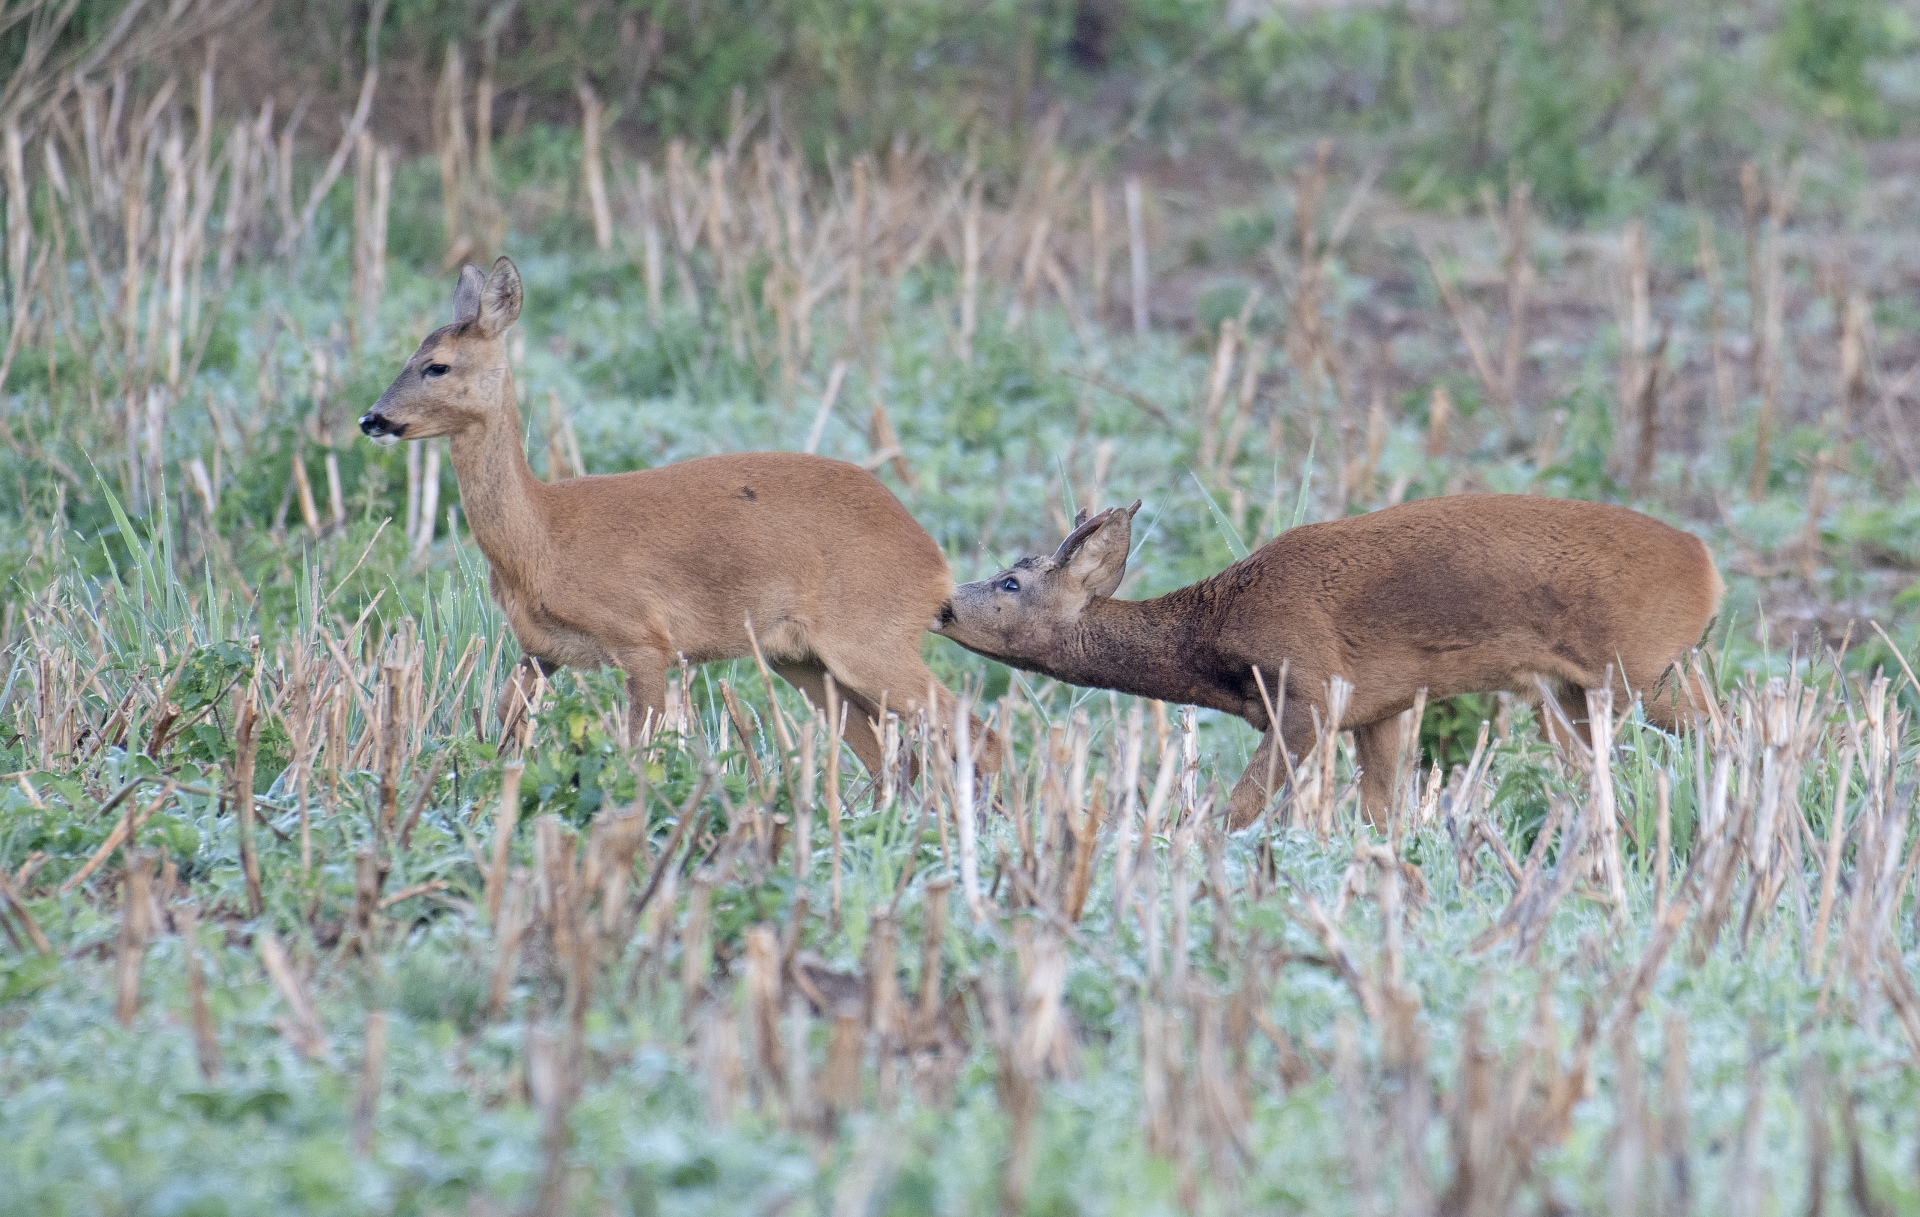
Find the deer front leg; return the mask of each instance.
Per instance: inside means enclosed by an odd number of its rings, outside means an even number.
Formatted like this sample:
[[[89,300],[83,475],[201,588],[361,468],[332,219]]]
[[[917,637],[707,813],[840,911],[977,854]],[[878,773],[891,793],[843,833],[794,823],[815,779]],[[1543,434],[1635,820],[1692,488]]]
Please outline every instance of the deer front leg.
[[[633,747],[641,746],[663,726],[666,706],[667,656],[656,651],[645,649],[622,651],[616,658],[625,675],[629,704],[629,738]]]
[[[1306,709],[1291,701],[1282,712],[1282,722],[1277,729],[1269,725],[1242,775],[1233,789],[1229,803],[1229,831],[1237,831],[1253,823],[1288,778],[1289,772],[1286,756],[1301,757],[1312,743],[1312,725]],[[1281,741],[1285,743],[1285,756],[1278,748]]]
[[[496,700],[495,715],[502,728],[502,741],[513,738],[525,724],[537,690],[543,679],[551,676],[561,665],[553,661],[527,653],[509,674]]]
[[[1354,729],[1357,762],[1361,770],[1362,815],[1369,827],[1378,830],[1390,828],[1396,803],[1406,788],[1408,776],[1416,776],[1421,763],[1418,745],[1419,722],[1409,710]],[[1403,750],[1410,751],[1412,775],[1398,771]]]
[[[1275,747],[1277,732],[1270,728],[1264,734],[1246,768],[1233,789],[1229,805],[1229,831],[1237,831],[1253,823],[1286,778],[1286,769]]]

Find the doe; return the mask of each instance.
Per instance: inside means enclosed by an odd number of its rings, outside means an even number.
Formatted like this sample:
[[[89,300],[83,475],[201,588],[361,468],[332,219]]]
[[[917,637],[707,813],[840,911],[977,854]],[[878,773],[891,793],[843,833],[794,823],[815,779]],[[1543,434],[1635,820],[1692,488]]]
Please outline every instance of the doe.
[[[776,452],[710,456],[642,471],[541,483],[525,461],[517,399],[503,335],[520,314],[524,290],[515,266],[503,256],[488,274],[464,265],[454,295],[455,323],[431,332],[360,423],[363,433],[383,443],[447,436],[468,528],[490,565],[490,587],[526,656],[502,696],[502,714],[535,671],[614,665],[624,671],[635,735],[663,721],[667,671],[679,658],[704,663],[744,657],[758,644],[771,667],[825,709],[828,675],[874,730],[850,728],[845,738],[868,769],[877,772],[883,760],[878,728],[882,707],[906,716],[919,711],[934,690],[936,722],[951,724],[952,700],[920,659],[920,640],[952,593],[952,579],[940,548],[881,482],[855,465],[810,455]],[[997,769],[997,739],[975,727],[980,769]]]
[[[1432,698],[1507,690],[1537,701],[1544,684],[1573,723],[1585,718],[1584,689],[1607,687],[1644,696],[1647,718],[1668,730],[1707,712],[1708,689],[1679,668],[1714,618],[1724,587],[1701,540],[1637,512],[1609,505],[1517,495],[1460,495],[1421,500],[1350,518],[1294,528],[1210,578],[1145,602],[1111,599],[1124,574],[1138,504],[1081,518],[1051,558],[1029,557],[991,578],[957,587],[935,630],[987,657],[1064,681],[1233,712],[1265,734],[1231,796],[1230,824],[1247,825],[1269,801],[1276,736],[1294,756],[1311,745],[1335,676],[1354,686],[1338,727],[1355,732],[1364,813],[1377,824],[1391,797],[1400,716],[1424,687]],[[1280,708],[1277,733],[1268,706]]]

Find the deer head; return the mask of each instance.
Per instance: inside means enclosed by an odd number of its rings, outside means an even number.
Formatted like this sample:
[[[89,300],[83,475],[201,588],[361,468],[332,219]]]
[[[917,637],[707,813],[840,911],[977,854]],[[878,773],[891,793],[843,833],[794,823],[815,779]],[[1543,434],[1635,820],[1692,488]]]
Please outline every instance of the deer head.
[[[472,264],[463,265],[454,294],[455,322],[430,333],[407,362],[403,370],[360,421],[362,432],[382,444],[457,434],[485,423],[501,412],[503,398],[518,424],[517,407],[505,390],[509,380],[508,358],[502,336],[518,317],[523,299],[522,282],[512,262],[502,255],[488,275]]]
[[[979,653],[1011,662],[1048,660],[1064,646],[1090,602],[1111,597],[1123,578],[1130,547],[1132,518],[1142,504],[1138,501],[1129,507],[1109,509],[1091,517],[1081,511],[1072,529],[1052,557],[1030,556],[986,580],[960,585],[939,615],[934,630]]]

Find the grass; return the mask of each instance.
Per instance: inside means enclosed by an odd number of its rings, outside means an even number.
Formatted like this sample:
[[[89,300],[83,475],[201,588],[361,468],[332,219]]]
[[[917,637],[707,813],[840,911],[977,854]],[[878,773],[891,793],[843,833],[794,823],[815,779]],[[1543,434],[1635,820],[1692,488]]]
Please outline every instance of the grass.
[[[552,180],[496,188],[529,296],[517,359],[535,468],[608,472],[731,450],[802,447],[870,462],[942,544],[961,579],[1054,544],[1075,509],[1145,498],[1130,597],[1176,588],[1292,525],[1454,489],[1532,490],[1629,502],[1704,536],[1732,587],[1703,655],[1726,699],[1716,726],[1674,739],[1630,709],[1597,770],[1549,753],[1524,707],[1496,699],[1430,711],[1419,778],[1388,834],[1359,824],[1349,759],[1310,772],[1261,827],[1228,837],[1210,816],[1253,743],[1237,722],[1027,678],[930,640],[935,669],[1007,728],[1014,756],[989,803],[938,758],[876,786],[797,697],[742,662],[677,675],[674,729],[635,752],[613,673],[563,673],[524,734],[503,740],[491,700],[517,650],[492,604],[444,462],[427,532],[427,460],[357,441],[350,423],[448,307],[434,163],[397,166],[392,253],[333,203],[293,256],[275,254],[277,206],[247,169],[212,172],[216,203],[241,181],[233,274],[221,281],[219,205],[177,280],[149,247],[133,264],[72,155],[69,212],[40,180],[33,246],[115,250],[96,272],[69,252],[8,317],[32,353],[5,385],[0,566],[8,580],[0,690],[0,862],[10,891],[0,946],[0,1210],[26,1212],[1235,1212],[1784,1211],[1820,1200],[1875,1211],[1916,1211],[1915,732],[1914,510],[1894,382],[1920,327],[1886,310],[1854,387],[1820,248],[1750,233],[1781,273],[1750,302],[1738,218],[1723,226],[1721,279],[1697,272],[1694,217],[1654,214],[1642,264],[1597,239],[1536,226],[1517,380],[1499,362],[1515,286],[1492,224],[1412,216],[1377,198],[1334,240],[1353,180],[1337,161],[1248,206],[1281,219],[1236,262],[1177,253],[1227,222],[1169,183],[1148,181],[1151,331],[1132,334],[1123,193],[1083,163],[1042,150],[1015,189],[977,204],[978,262],[967,270],[968,183],[950,166],[867,165],[867,202],[750,143],[721,168],[727,227],[677,224],[706,200],[706,161],[609,169],[619,226],[606,252]],[[1668,363],[1644,412],[1652,342],[1594,268],[1647,287]],[[107,167],[197,199],[192,148]],[[1779,292],[1778,391],[1738,344]],[[1636,490],[1633,446],[1652,417],[1655,462]],[[386,266],[377,301],[354,291],[354,266]],[[1850,291],[1893,295],[1867,266]],[[1495,352],[1483,375],[1463,335]]]

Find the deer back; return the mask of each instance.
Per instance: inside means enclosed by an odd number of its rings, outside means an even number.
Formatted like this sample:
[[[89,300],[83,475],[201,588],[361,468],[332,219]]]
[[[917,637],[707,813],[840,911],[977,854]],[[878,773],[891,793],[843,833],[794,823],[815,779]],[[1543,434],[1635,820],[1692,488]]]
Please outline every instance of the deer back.
[[[879,480],[852,464],[801,454],[771,452],[712,456],[633,473],[571,479],[541,486],[539,495],[549,543],[535,582],[550,611],[574,621],[614,629],[639,614],[668,636],[672,649],[696,661],[736,654],[750,644],[747,622],[763,649],[774,655],[807,651],[800,639],[916,636],[927,628],[952,588],[948,567],[938,546]]]

